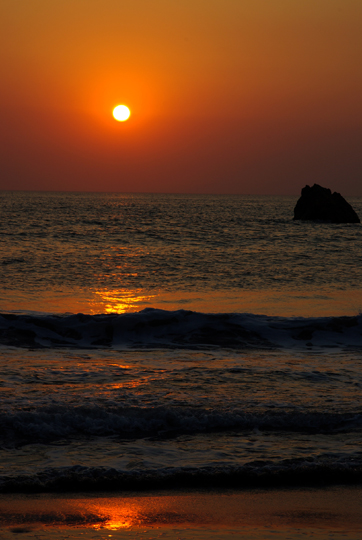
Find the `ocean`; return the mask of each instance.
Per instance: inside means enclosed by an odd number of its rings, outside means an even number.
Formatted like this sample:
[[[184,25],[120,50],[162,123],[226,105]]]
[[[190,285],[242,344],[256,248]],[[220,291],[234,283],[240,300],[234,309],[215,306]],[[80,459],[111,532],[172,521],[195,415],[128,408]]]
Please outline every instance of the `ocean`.
[[[245,489],[362,484],[362,224],[339,225],[293,221],[293,209],[298,197],[16,192],[0,193],[0,493],[136,492],[181,489]],[[361,218],[362,199],[348,199]]]

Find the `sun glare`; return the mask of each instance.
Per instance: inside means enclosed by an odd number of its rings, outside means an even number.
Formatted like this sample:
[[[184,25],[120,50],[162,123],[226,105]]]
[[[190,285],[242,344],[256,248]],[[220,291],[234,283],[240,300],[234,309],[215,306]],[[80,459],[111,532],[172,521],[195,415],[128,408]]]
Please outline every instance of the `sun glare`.
[[[127,106],[123,105],[117,105],[113,110],[113,117],[118,121],[122,122],[127,120],[130,116],[130,110]]]

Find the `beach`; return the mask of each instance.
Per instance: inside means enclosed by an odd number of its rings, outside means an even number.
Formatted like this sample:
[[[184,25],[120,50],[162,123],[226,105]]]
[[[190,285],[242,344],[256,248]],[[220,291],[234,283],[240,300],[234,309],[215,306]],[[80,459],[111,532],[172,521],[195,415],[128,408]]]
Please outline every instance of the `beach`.
[[[361,537],[362,525],[361,487],[339,487],[326,489],[308,489],[233,491],[166,492],[138,494],[101,493],[91,496],[84,494],[1,496],[0,500],[1,538],[8,539],[20,538],[49,539],[128,539],[138,538],[155,539],[207,539],[242,538],[247,540],[276,539],[341,539],[356,540]]]

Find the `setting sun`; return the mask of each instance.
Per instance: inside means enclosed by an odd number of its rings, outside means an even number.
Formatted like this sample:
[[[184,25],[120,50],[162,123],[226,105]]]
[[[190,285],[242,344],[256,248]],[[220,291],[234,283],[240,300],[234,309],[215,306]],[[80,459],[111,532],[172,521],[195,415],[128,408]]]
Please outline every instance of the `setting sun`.
[[[113,110],[113,117],[118,121],[122,122],[127,120],[130,116],[130,110],[127,106],[123,105],[117,105]]]

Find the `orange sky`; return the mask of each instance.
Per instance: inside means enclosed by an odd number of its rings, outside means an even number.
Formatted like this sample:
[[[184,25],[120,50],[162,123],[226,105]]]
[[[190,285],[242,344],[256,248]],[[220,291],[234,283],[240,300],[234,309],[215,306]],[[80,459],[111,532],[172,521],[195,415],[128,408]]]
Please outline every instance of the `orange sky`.
[[[181,0],[7,0],[0,0],[0,189],[73,190],[139,192],[169,192],[275,194],[298,194],[305,184],[318,182],[345,195],[362,195],[362,0]],[[132,110],[131,120],[118,124],[112,117],[112,108],[119,103],[126,103]]]

